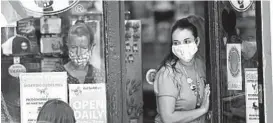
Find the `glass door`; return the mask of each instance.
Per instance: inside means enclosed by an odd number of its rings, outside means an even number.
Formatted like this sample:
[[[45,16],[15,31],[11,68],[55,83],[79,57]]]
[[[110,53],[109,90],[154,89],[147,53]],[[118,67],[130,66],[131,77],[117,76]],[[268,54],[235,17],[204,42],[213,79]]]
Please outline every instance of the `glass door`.
[[[259,36],[259,32],[260,26],[258,22],[259,14],[257,11],[258,2],[248,1],[222,1],[217,3],[219,8],[218,10],[219,20],[219,53],[219,59],[220,57],[219,66],[219,77],[220,82],[218,88],[220,94],[218,98],[220,98],[219,100],[221,112],[221,123],[259,123],[263,118],[260,113],[262,109],[259,105],[259,98],[260,100],[259,93],[261,84],[258,78],[262,76],[259,71],[260,68],[262,68],[262,60],[260,60],[259,54],[261,53],[261,49],[259,47],[261,41]]]

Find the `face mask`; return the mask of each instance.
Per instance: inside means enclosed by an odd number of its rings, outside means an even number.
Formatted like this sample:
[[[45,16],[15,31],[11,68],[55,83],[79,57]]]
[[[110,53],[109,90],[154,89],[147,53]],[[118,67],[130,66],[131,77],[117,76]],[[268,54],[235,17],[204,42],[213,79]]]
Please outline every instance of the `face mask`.
[[[242,54],[244,57],[244,59],[248,60],[252,58],[256,52],[257,50],[256,41],[243,41],[242,44]]]
[[[86,66],[89,61],[90,55],[88,51],[78,56],[77,54],[71,51],[69,53],[69,57],[74,64],[80,66]]]
[[[172,52],[180,59],[181,59],[186,62],[190,62],[193,58],[195,54],[198,50],[197,46],[195,42],[193,42],[189,44],[182,44],[175,46],[177,45],[173,45],[172,48]]]

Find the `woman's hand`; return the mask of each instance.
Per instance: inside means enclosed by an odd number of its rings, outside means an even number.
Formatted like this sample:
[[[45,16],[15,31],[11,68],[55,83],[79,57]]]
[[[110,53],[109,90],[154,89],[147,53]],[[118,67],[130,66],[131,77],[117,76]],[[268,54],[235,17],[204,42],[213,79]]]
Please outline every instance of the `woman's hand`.
[[[204,108],[207,113],[209,109],[209,103],[210,99],[209,101],[210,97],[210,86],[211,85],[207,84],[204,91],[204,96],[201,107],[199,108]]]

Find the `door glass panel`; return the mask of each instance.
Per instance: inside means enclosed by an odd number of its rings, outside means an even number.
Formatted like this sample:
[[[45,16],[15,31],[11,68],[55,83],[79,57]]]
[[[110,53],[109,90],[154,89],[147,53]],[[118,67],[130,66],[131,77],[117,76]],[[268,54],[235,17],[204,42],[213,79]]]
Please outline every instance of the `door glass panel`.
[[[223,34],[221,44],[221,59],[220,64],[222,72],[221,73],[221,97],[223,113],[223,123],[242,123],[259,122],[258,83],[258,79],[257,68],[258,64],[257,53],[256,23],[255,8],[255,2],[251,5],[244,4],[228,2],[222,2],[222,4],[225,8],[221,11],[222,20]],[[245,11],[239,8],[245,8],[248,10]]]
[[[158,114],[157,110],[156,97],[154,93],[154,88],[152,83],[153,79],[149,84],[146,79],[148,71],[152,69],[157,69],[166,56],[170,53],[171,49],[171,27],[175,22],[177,20],[193,15],[189,20],[196,26],[200,40],[200,43],[198,47],[198,56],[203,58],[203,62],[205,62],[206,41],[205,32],[205,11],[206,1],[125,1],[125,6],[126,12],[130,12],[129,16],[125,16],[127,20],[141,20],[141,31],[142,53],[142,71],[143,93],[143,103],[144,101],[143,110],[143,123],[154,123],[156,115]],[[134,118],[133,115],[129,115],[130,119]],[[132,69],[132,71],[136,71],[136,69]],[[131,71],[128,68],[127,71]]]

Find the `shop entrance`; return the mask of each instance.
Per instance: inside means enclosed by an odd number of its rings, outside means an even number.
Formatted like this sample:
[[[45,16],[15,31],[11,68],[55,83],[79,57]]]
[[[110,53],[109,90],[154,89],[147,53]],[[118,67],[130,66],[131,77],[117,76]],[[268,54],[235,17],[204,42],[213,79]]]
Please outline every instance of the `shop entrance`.
[[[195,22],[201,36],[202,43],[199,47],[200,54],[205,58],[206,66],[207,81],[211,86],[211,102],[209,119],[213,123],[237,123],[260,122],[264,122],[263,95],[262,62],[261,19],[261,6],[260,2],[240,3],[233,3],[229,1],[220,1],[216,2],[181,2],[179,5],[171,2],[167,3],[153,2],[148,8],[144,8],[138,11],[133,8],[141,5],[146,2],[125,2],[125,11],[130,12],[126,19],[141,20],[142,26],[142,56],[143,104],[143,123],[152,123],[156,114],[156,102],[152,82],[148,83],[150,74],[146,74],[150,69],[156,69],[164,58],[168,53],[170,49],[168,42],[171,35],[167,32],[163,33],[161,24],[165,22],[166,26],[166,30],[170,30],[171,25],[178,19],[192,15],[196,15],[204,19],[203,21]],[[164,17],[164,13],[176,13],[168,19],[161,20],[160,16]],[[173,9],[157,10],[157,5],[167,6]],[[146,10],[144,15],[141,10]],[[189,7],[187,9],[180,9]]]
[[[267,25],[262,23],[262,11],[267,11],[262,9],[260,1],[239,1],[234,2],[226,1],[127,1],[106,1],[86,4],[84,0],[81,4],[61,14],[63,26],[57,26],[63,28],[64,32],[68,33],[68,28],[77,22],[82,23],[86,21],[95,29],[96,49],[97,56],[93,57],[99,61],[93,63],[103,70],[102,80],[97,80],[106,83],[106,94],[107,121],[111,123],[153,123],[157,112],[156,98],[154,88],[154,76],[161,63],[171,50],[171,27],[177,20],[187,17],[190,22],[197,28],[198,36],[200,39],[197,55],[201,57],[206,67],[204,76],[211,89],[210,108],[206,117],[210,123],[265,123],[265,104],[271,104],[272,98],[265,100],[264,95],[269,95],[272,91],[272,84],[264,83],[266,81],[272,82],[272,76],[268,77],[268,73],[272,74],[272,68],[270,62],[268,70],[265,68],[263,58],[271,62],[271,54],[265,54],[271,46],[264,46],[271,42],[268,40],[265,45],[265,37],[261,27]],[[51,71],[58,65],[62,65],[69,59],[68,52],[64,52],[63,56],[54,55],[50,53],[50,56],[58,58],[45,60],[46,54],[42,55],[45,51],[39,48],[41,51],[34,52],[37,57],[24,57],[20,56],[19,62],[26,67],[19,66],[17,71],[9,71],[9,67],[18,60],[16,55],[4,56],[5,52],[26,53],[19,51],[7,51],[2,48],[2,61],[1,73],[2,87],[2,102],[6,101],[9,105],[5,106],[2,104],[2,110],[8,113],[2,115],[6,115],[7,119],[2,117],[2,121],[8,120],[10,121],[9,117],[14,118],[11,120],[20,122],[20,90],[18,77],[13,77],[13,72],[47,72]],[[16,34],[16,26],[2,28],[2,47],[4,43],[10,36]],[[45,47],[51,49],[47,52],[59,52],[59,48],[58,44],[53,43]],[[25,28],[32,30],[31,24],[36,23],[45,22],[47,20],[39,17],[34,21],[26,21],[32,23],[23,24],[25,26],[30,25],[30,28]],[[28,43],[24,42],[18,45],[22,51],[28,49]],[[57,37],[44,36],[38,38],[47,38],[49,42]],[[54,21],[50,26],[54,29],[57,22]],[[267,85],[271,86],[268,90],[264,91]],[[95,6],[101,6],[100,9],[94,9]],[[80,16],[69,16],[73,13]],[[7,108],[15,108],[8,112]],[[42,42],[42,40],[38,40],[35,42]],[[9,100],[16,100],[10,103]],[[43,65],[46,61],[48,65]],[[54,16],[53,20],[57,20]],[[12,93],[8,95],[4,94]]]

